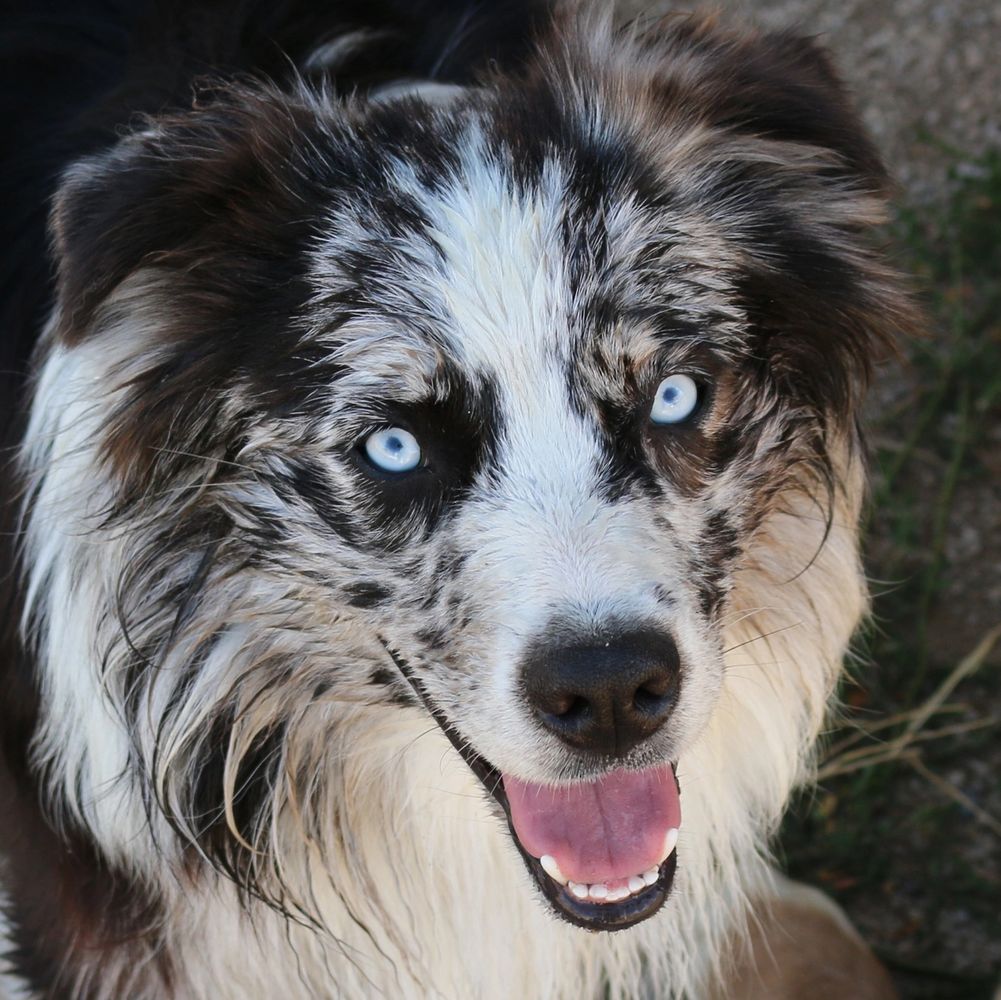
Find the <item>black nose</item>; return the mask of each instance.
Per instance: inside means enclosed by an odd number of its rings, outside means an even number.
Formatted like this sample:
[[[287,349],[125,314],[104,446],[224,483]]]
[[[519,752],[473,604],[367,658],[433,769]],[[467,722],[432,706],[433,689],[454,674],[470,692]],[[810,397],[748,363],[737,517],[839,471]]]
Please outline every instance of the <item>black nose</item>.
[[[575,642],[547,642],[533,647],[523,665],[524,692],[541,724],[570,746],[581,751],[607,756],[622,756],[664,724],[676,701],[680,683],[680,661],[676,645],[668,634],[652,629],[641,629]]]

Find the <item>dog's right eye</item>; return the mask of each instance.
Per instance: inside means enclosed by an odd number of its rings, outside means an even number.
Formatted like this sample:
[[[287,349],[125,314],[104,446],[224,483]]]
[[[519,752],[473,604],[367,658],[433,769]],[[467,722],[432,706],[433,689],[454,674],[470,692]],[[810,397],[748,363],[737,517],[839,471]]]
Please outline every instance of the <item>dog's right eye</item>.
[[[650,419],[656,424],[673,424],[682,422],[692,415],[699,403],[699,391],[697,383],[688,375],[677,373],[663,380],[657,390],[650,414]]]
[[[415,436],[405,429],[397,427],[391,427],[373,433],[364,440],[364,451],[370,462],[378,469],[392,473],[404,473],[414,470],[420,465],[422,458],[422,451],[419,443]]]

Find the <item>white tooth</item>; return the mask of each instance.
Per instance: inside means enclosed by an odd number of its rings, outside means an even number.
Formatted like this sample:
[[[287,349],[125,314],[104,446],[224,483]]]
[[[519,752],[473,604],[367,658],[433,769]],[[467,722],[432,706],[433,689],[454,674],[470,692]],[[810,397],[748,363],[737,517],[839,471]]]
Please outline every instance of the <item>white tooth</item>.
[[[637,893],[643,889],[646,884],[642,876],[635,875],[628,878],[628,888],[630,893]]]
[[[580,884],[572,882],[568,882],[568,886],[572,894],[577,898],[582,900],[588,898],[588,886],[585,884]]]
[[[653,867],[640,876],[646,886],[651,886],[659,879],[659,871],[657,867]]]
[[[540,858],[540,865],[550,877],[562,885],[566,885],[568,881],[561,871],[556,861],[552,856],[545,855]]]
[[[604,900],[608,895],[609,890],[608,890],[607,886],[601,883],[590,885],[589,894],[590,898],[598,900]]]
[[[617,902],[628,897],[630,894],[629,890],[623,886],[621,886],[614,889],[609,890],[606,901],[611,902]]]
[[[661,863],[669,857],[674,850],[677,844],[679,832],[677,828],[671,828],[666,832],[664,843],[662,856],[659,863]]]

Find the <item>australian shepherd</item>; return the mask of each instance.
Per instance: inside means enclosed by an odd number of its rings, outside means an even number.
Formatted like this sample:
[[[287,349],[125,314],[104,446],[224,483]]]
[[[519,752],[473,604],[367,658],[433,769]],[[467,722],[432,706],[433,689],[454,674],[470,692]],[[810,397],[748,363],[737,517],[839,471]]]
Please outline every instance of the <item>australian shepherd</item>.
[[[16,5],[3,26],[4,175],[2,332],[4,481],[0,872],[5,985],[11,996],[58,998],[598,998],[742,996],[737,977],[809,922],[795,918],[746,959],[781,904],[767,848],[792,788],[804,779],[867,594],[857,552],[864,474],[858,415],[872,364],[911,318],[907,296],[870,235],[884,219],[886,175],[822,49],[797,34],[741,31],[689,14],[620,24],[605,5],[419,0],[203,3],[52,0]],[[818,973],[852,932],[828,913],[823,948],[796,947]]]

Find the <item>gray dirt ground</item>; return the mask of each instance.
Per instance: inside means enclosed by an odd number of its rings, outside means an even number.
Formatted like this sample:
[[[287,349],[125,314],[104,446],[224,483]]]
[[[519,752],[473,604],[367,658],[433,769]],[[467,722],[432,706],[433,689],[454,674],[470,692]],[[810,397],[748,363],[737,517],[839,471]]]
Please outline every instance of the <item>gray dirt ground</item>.
[[[976,175],[978,158],[987,151],[1001,149],[1001,0],[724,0],[692,4],[625,0],[626,15],[709,8],[768,29],[795,27],[828,45],[899,185],[899,202],[931,217],[964,175]],[[935,877],[935,853],[943,846],[926,838],[921,823],[909,823],[935,794],[921,777],[902,767],[886,791],[886,808],[897,843],[892,876],[883,880],[859,878],[860,888],[840,897],[853,919],[885,958],[900,963],[896,978],[906,998],[987,997],[1001,974],[1001,938],[989,923],[975,919],[960,890],[946,883],[928,887]],[[941,590],[927,617],[927,640],[931,661],[946,667],[970,651],[987,629],[1001,621],[1001,420],[996,408],[979,417],[984,422],[974,456],[981,472],[959,481],[948,519]],[[1001,915],[1001,839],[957,811],[950,849],[961,857],[995,912]],[[946,776],[996,816],[1001,816],[1001,744],[996,731],[957,761]],[[870,411],[878,433],[884,433],[881,418],[921,392],[918,374],[907,365],[893,365],[880,374]],[[994,682],[967,689],[967,697],[984,699],[991,714],[1001,718],[1001,685]],[[926,477],[928,498],[934,497],[944,472],[931,459],[913,475]],[[878,561],[883,542],[877,515],[869,556]],[[920,975],[923,966],[954,972],[956,978]],[[1001,649],[996,647],[985,670],[1001,668]],[[929,917],[929,895],[935,895],[935,916]],[[823,882],[822,861],[813,874]]]

